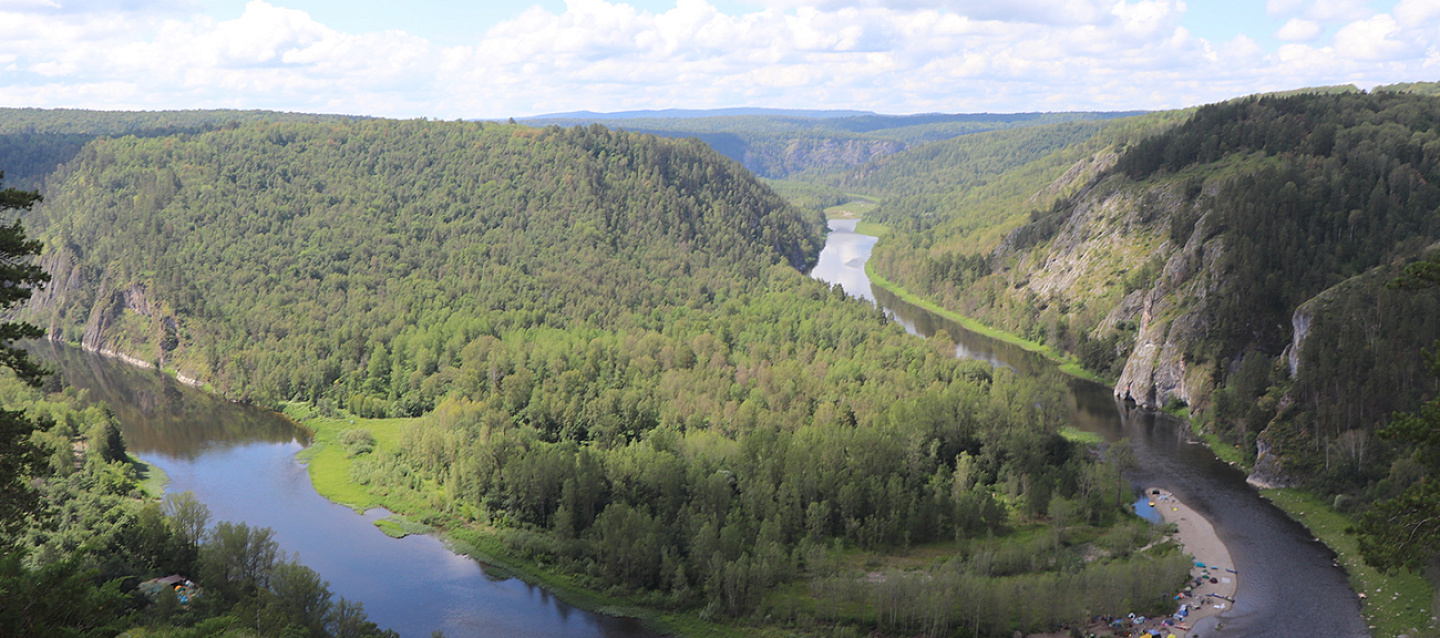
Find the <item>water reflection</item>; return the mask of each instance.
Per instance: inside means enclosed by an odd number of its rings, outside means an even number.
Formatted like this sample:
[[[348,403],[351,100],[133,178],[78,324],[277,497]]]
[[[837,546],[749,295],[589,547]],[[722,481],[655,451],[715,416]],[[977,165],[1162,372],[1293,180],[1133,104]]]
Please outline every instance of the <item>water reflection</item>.
[[[294,456],[308,442],[305,431],[275,412],[227,402],[178,383],[164,375],[64,346],[32,344],[31,351],[68,383],[113,406],[130,450],[168,474],[170,491],[191,491],[210,508],[213,518],[272,528],[283,551],[297,553],[300,560],[330,582],[332,593],[363,604],[370,619],[405,636],[429,636],[438,629],[450,637],[587,638],[654,638],[638,621],[601,615],[574,608],[542,589],[494,571],[450,550],[438,538],[421,535],[392,540],[372,524],[389,513],[375,508],[363,515],[328,501],[315,492],[305,467]]]
[[[258,442],[283,444],[298,440],[308,442],[306,431],[273,412],[253,406],[228,402],[207,393],[198,392],[157,371],[130,366],[71,347],[44,341],[27,343],[25,347],[48,367],[61,373],[67,384],[89,391],[90,399],[108,404],[122,425],[127,448],[141,455],[153,453],[175,458],[193,458],[215,448]]]

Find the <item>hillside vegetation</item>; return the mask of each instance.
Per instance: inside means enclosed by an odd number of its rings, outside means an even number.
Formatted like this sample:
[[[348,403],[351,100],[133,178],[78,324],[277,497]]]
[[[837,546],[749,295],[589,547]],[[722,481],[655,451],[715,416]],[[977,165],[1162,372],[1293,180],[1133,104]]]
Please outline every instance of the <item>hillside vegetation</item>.
[[[104,136],[128,136],[151,137],[208,130],[228,125],[258,121],[349,121],[360,119],[346,116],[279,113],[264,111],[208,110],[149,112],[110,112],[67,109],[0,108],[0,166],[8,186],[34,190],[41,187],[44,178],[69,161],[90,141]]]
[[[1035,198],[1024,222],[991,244],[972,241],[960,215],[880,242],[875,264],[881,274],[960,312],[1078,355],[1092,370],[1117,380],[1117,394],[1148,406],[1188,406],[1199,427],[1238,449],[1260,483],[1307,483],[1349,496],[1348,508],[1394,493],[1419,479],[1407,452],[1374,436],[1393,410],[1412,409],[1435,389],[1418,350],[1440,336],[1434,297],[1385,289],[1404,264],[1424,254],[1440,236],[1440,101],[1415,92],[1343,92],[1245,98],[1200,108],[1182,124],[1115,148],[1108,168],[1094,156],[1078,161],[1070,193],[1052,189],[1058,199]]]
[[[95,139],[49,180],[44,202],[24,219],[47,246],[41,260],[55,279],[22,313],[59,339],[157,365],[225,395],[275,405],[287,400],[329,417],[415,417],[399,436],[341,431],[334,440],[357,443],[345,471],[351,483],[388,507],[586,589],[741,627],[778,624],[824,635],[840,624],[892,634],[1033,631],[1075,624],[1095,613],[1162,610],[1188,569],[1188,562],[1144,524],[1123,515],[1131,494],[1117,464],[1098,460],[1058,433],[1067,409],[1052,380],[1019,378],[1010,371],[953,359],[949,339],[915,340],[873,307],[802,275],[820,247],[822,219],[790,206],[746,171],[702,144],[592,127],[538,129],[494,123],[364,122],[252,122],[194,134]],[[887,578],[869,579],[847,554],[902,555],[921,546],[926,560],[901,560]],[[1075,603],[1041,608],[1019,595],[971,605],[977,591],[1030,592]],[[913,603],[895,605],[893,596],[934,580],[946,584]]]
[[[42,260],[56,280],[25,315],[62,339],[99,349],[113,348],[215,384],[221,392],[271,400],[333,396],[338,388],[383,397],[396,405],[362,410],[420,414],[447,388],[435,375],[448,375],[467,345],[481,336],[534,327],[656,325],[649,308],[703,306],[729,294],[736,281],[758,277],[771,265],[802,266],[819,248],[818,220],[804,218],[732,164],[717,161],[703,145],[612,133],[603,129],[539,130],[516,126],[371,121],[353,125],[271,123],[183,137],[114,139],[95,142],[54,178],[60,181],[27,221],[49,248]]]

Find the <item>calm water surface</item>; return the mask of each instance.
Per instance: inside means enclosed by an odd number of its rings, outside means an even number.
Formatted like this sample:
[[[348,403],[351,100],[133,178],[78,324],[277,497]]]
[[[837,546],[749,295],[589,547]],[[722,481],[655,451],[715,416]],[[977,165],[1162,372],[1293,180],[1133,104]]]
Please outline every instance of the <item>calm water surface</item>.
[[[522,581],[489,572],[470,559],[452,553],[434,536],[389,539],[372,524],[384,511],[360,515],[324,500],[315,492],[294,454],[309,442],[306,432],[274,412],[227,402],[179,384],[167,377],[73,349],[42,344],[35,351],[71,383],[114,407],[131,450],[169,474],[171,491],[194,491],[218,519],[274,528],[279,544],[330,581],[333,593],[362,603],[373,621],[409,636],[428,636],[436,628],[451,637],[525,637],[632,638],[653,636],[635,622],[582,611]],[[1350,638],[1367,635],[1357,602],[1331,552],[1244,483],[1244,475],[1186,437],[1182,423],[1117,402],[1108,388],[1080,380],[1066,379],[1074,424],[1112,441],[1130,438],[1141,466],[1132,476],[1137,486],[1155,485],[1172,491],[1210,519],[1230,549],[1240,576],[1235,609],[1223,619],[1224,627],[1197,632],[1209,636],[1265,636],[1269,638]],[[943,329],[957,342],[956,355],[1011,367],[1024,374],[1053,374],[1053,365],[1033,353],[978,335],[872,287],[862,268],[876,240],[853,232],[855,220],[836,220],[812,276],[844,287],[852,295],[876,302],[910,332],[927,336]]]
[[[1187,437],[1185,425],[1171,418],[1116,401],[1110,387],[1064,376],[1073,424],[1113,442],[1127,437],[1132,443],[1140,466],[1130,476],[1137,487],[1155,486],[1170,490],[1210,520],[1232,554],[1239,577],[1235,608],[1219,619],[1220,628],[1197,626],[1191,635],[1281,638],[1352,638],[1368,635],[1356,596],[1330,550],[1313,539],[1304,528],[1259,496],[1241,471],[1217,459],[1209,449]],[[927,336],[944,329],[957,343],[956,355],[1011,367],[1024,374],[1054,374],[1054,365],[1037,354],[970,332],[953,322],[906,303],[882,289],[872,289],[863,267],[876,240],[853,232],[857,220],[832,220],[826,246],[810,276],[843,286],[849,294],[875,302],[912,333]]]
[[[377,509],[363,515],[325,500],[313,489],[305,469],[294,457],[308,442],[308,434],[283,416],[255,407],[232,403],[179,384],[166,376],[62,345],[36,344],[32,351],[71,385],[89,390],[92,398],[107,402],[117,413],[129,449],[146,462],[161,468],[170,478],[169,491],[193,491],[212,513],[212,521],[225,520],[272,528],[281,547],[329,581],[333,594],[362,603],[371,620],[406,636],[427,637],[439,629],[448,637],[512,637],[649,638],[655,636],[633,620],[613,618],[574,608],[543,590],[502,574],[488,572],[472,559],[454,554],[432,535],[391,539],[372,524],[387,513]]]

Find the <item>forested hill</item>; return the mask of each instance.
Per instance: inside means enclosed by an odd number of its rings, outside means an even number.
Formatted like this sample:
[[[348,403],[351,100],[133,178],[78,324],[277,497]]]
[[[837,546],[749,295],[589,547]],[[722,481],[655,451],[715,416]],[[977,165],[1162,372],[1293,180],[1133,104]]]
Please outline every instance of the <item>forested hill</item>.
[[[95,139],[47,183],[45,201],[23,220],[46,246],[41,262],[55,278],[22,313],[57,338],[162,366],[225,394],[330,417],[345,425],[341,441],[359,441],[344,476],[390,508],[564,574],[578,587],[635,597],[641,604],[829,635],[841,624],[892,634],[1037,631],[1103,614],[1165,610],[1190,563],[1125,510],[1131,489],[1118,462],[1098,460],[1058,433],[1068,406],[1050,382],[955,359],[950,339],[916,340],[877,309],[801,273],[820,248],[822,220],[788,204],[748,172],[701,143],[590,127],[538,129],[500,124],[364,121],[351,123],[249,123],[196,134]],[[876,580],[846,566],[841,550],[860,546],[879,555],[924,543],[946,556]],[[357,417],[420,416],[381,446]],[[897,591],[929,591],[897,606]],[[1065,599],[1064,604],[1033,607],[1033,599]]]
[[[707,306],[777,264],[800,269],[818,252],[821,220],[805,217],[735,165],[699,143],[612,132],[599,126],[566,130],[492,124],[367,121],[352,123],[254,123],[193,135],[95,140],[52,180],[44,202],[24,221],[48,248],[42,259],[55,280],[24,314],[59,338],[160,363],[232,394],[274,398],[314,398],[340,384],[384,386],[373,394],[418,414],[445,384],[425,383],[475,337],[529,327],[611,327],[649,321],[644,313],[654,309]],[[397,380],[402,391],[391,397],[391,371],[419,376]]]
[[[972,228],[946,222],[886,239],[877,250],[876,266],[882,274],[960,311],[1078,355],[1093,370],[1117,380],[1116,394],[1152,406],[1189,406],[1199,426],[1237,448],[1246,463],[1260,457],[1255,478],[1263,482],[1303,481],[1362,496],[1393,489],[1406,479],[1388,477],[1392,462],[1406,454],[1374,436],[1393,410],[1411,409],[1433,388],[1419,350],[1440,335],[1434,296],[1386,290],[1403,265],[1427,253],[1440,235],[1440,100],[1416,92],[1367,92],[1356,91],[1245,98],[1200,108],[1187,121],[1111,155],[1115,166],[1087,175],[1056,201],[1036,197],[1025,224],[989,245],[965,241]],[[1085,158],[1075,166],[1096,166],[1098,157]]]
[[[71,109],[0,108],[0,170],[4,170],[6,183],[13,187],[39,189],[44,177],[72,159],[85,144],[98,137],[131,135],[149,137],[207,130],[227,125],[258,121],[352,121],[360,118],[336,115],[318,115],[247,110],[135,111],[95,111]]]

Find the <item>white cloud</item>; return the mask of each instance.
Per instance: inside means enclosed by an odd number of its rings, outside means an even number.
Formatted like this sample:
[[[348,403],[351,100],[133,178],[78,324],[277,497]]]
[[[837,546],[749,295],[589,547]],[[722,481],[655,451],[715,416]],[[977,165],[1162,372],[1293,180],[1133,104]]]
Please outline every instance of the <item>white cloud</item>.
[[[1401,25],[1408,28],[1422,27],[1428,24],[1433,28],[1435,20],[1440,17],[1440,0],[1401,0],[1394,8],[1392,12],[1394,16]]]
[[[1269,9],[1292,17],[1275,37],[1297,41],[1270,53],[1244,35],[1223,43],[1207,42],[1180,26],[1185,4],[1168,0],[1095,0],[1091,2],[966,0],[771,2],[746,13],[729,15],[703,0],[678,0],[668,11],[652,12],[605,0],[569,0],[561,12],[533,7],[464,46],[442,47],[404,32],[346,33],[275,0],[250,2],[236,18],[224,21],[175,11],[168,3],[153,10],[48,11],[36,0],[0,4],[0,90],[0,105],[110,108],[266,108],[395,116],[498,117],[560,111],[751,105],[806,108],[856,108],[888,112],[1168,108],[1299,86],[1363,81],[1390,82],[1434,77],[1429,51],[1440,50],[1436,0],[1402,0],[1392,15],[1372,13],[1344,22],[1328,42],[1320,15],[1349,15],[1356,3],[1271,1]],[[126,6],[125,0],[93,0],[97,6]]]
[[[1275,34],[1276,38],[1283,41],[1305,41],[1312,40],[1321,33],[1322,29],[1318,22],[1296,18],[1290,18]]]
[[[1381,14],[1372,18],[1354,22],[1345,26],[1336,33],[1334,40],[1337,53],[1344,57],[1359,60],[1392,60],[1417,53],[1414,43],[1397,39],[1401,32],[1394,18],[1387,14]]]

